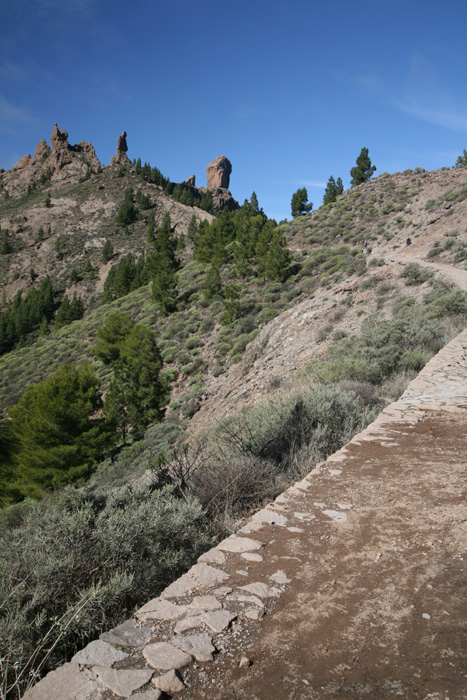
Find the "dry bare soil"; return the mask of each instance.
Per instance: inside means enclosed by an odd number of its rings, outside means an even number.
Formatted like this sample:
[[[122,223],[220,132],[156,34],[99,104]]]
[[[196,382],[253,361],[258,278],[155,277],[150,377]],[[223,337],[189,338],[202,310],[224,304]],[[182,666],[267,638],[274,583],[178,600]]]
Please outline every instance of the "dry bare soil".
[[[266,616],[255,634],[235,637],[229,654],[223,654],[219,662],[193,675],[192,687],[179,698],[225,700],[296,699],[383,700],[400,697],[421,700],[456,700],[467,697],[465,613],[465,551],[467,544],[465,525],[466,415],[435,413],[416,425],[394,424],[386,442],[352,445],[339,475],[328,471],[313,480],[313,490],[302,496],[301,511],[312,515],[301,524],[302,533],[292,533],[286,528],[271,542],[265,529],[254,536],[264,542],[266,563],[260,564],[262,578],[280,569],[292,580],[271,615]],[[337,522],[321,514],[323,506],[334,507],[337,502],[348,517],[346,522]],[[242,655],[252,662],[251,667],[238,667]],[[254,562],[248,579],[254,580]]]

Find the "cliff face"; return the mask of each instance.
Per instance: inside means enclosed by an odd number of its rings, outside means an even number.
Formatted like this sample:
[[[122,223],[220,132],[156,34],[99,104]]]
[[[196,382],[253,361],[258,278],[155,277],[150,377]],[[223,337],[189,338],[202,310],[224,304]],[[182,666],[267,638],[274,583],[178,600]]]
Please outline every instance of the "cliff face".
[[[93,147],[89,142],[84,142],[74,145],[69,144],[67,131],[58,129],[58,124],[54,124],[50,148],[44,139],[38,143],[33,158],[28,154],[22,157],[12,169],[0,174],[0,185],[7,190],[10,195],[16,195],[27,191],[28,187],[46,178],[54,183],[62,183],[77,180],[90,174],[96,173],[99,168],[100,164]]]

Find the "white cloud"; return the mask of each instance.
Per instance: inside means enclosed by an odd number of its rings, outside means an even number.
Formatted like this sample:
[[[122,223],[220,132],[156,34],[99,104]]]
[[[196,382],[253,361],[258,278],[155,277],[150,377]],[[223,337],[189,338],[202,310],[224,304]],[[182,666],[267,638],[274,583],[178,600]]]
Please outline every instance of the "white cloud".
[[[421,55],[414,55],[411,60],[406,81],[406,85],[403,96],[394,101],[398,108],[414,117],[430,123],[460,132],[467,132],[467,103],[464,99],[460,100],[458,94],[454,97],[447,88],[448,82],[442,79],[434,67]]]
[[[397,106],[408,114],[421,119],[427,122],[454,130],[454,131],[467,132],[467,110],[464,112],[451,111],[451,110],[438,107],[421,107],[414,103],[406,104],[400,101],[396,101]]]
[[[326,187],[326,183],[320,181],[308,180],[303,180],[298,183],[299,184],[311,187],[320,188],[324,188]]]
[[[17,131],[18,127],[31,126],[37,124],[38,120],[27,110],[21,107],[15,105],[9,101],[0,93],[0,130],[9,132],[10,133]]]

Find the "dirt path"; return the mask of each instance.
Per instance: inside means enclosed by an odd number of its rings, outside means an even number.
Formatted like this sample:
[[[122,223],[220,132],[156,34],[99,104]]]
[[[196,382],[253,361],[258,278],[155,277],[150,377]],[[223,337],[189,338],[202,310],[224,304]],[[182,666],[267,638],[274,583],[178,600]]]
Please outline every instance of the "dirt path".
[[[263,543],[268,566],[260,565],[262,581],[280,570],[292,582],[253,638],[243,644],[241,636],[230,650],[232,654],[193,679],[193,688],[180,697],[196,700],[207,697],[220,700],[270,700],[275,698],[352,699],[424,698],[453,700],[467,697],[465,616],[465,586],[467,582],[464,559],[467,542],[465,527],[465,487],[467,415],[438,413],[414,426],[394,424],[386,443],[353,445],[338,475],[329,469],[313,480],[313,488],[293,505],[310,518],[297,523],[304,532],[294,533],[285,528],[270,542],[267,530],[254,536]],[[251,667],[239,668],[241,655],[252,661]],[[325,512],[340,513],[342,520]],[[252,569],[248,578],[257,580]]]
[[[402,248],[390,256],[383,258],[388,263],[398,263],[402,264],[415,263],[426,268],[430,269],[434,272],[439,274],[462,289],[467,291],[467,270],[447,264],[430,262],[426,260],[421,256],[413,255],[410,248]]]
[[[241,555],[231,555],[228,564],[232,589],[251,581],[280,583],[284,589],[277,601],[270,597],[264,619],[253,628],[239,620],[213,664],[187,677],[190,688],[179,696],[184,699],[241,700],[299,699],[384,700],[401,697],[413,700],[458,700],[467,698],[466,625],[467,484],[465,479],[467,463],[467,332],[462,334],[429,363],[397,403],[390,405],[373,425],[275,502],[270,512],[285,520],[253,532],[252,537],[261,542],[263,562],[246,562]],[[252,665],[239,665],[245,656]]]

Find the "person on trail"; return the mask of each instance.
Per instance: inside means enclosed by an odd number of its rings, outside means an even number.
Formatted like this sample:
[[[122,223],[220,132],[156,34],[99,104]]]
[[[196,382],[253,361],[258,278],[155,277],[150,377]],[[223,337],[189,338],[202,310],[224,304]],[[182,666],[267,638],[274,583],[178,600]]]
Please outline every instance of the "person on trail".
[[[411,245],[411,241],[410,236],[408,239],[407,237],[406,244],[407,246]]]

